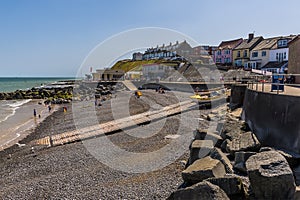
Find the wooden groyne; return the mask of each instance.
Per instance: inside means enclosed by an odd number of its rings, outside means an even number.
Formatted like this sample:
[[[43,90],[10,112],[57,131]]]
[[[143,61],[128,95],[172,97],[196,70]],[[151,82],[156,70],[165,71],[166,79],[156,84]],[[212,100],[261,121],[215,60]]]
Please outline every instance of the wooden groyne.
[[[87,127],[75,130],[45,137],[31,142],[32,146],[41,145],[51,147],[65,144],[100,136],[118,131],[122,129],[133,127],[136,125],[142,124],[161,119],[170,116],[178,114],[198,107],[197,102],[191,101],[185,101],[183,102],[174,104],[163,108],[163,109],[152,111],[145,112],[143,113],[112,121],[105,123]]]

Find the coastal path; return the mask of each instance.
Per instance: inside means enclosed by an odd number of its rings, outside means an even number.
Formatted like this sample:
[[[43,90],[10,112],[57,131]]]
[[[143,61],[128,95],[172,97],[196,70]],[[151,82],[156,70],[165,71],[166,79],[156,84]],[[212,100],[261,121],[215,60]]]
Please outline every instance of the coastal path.
[[[36,145],[41,145],[50,147],[55,146],[71,143],[96,137],[103,136],[106,134],[112,133],[119,130],[133,127],[137,125],[148,123],[152,121],[158,120],[170,116],[182,113],[193,109],[198,108],[198,103],[194,101],[190,100],[167,106],[162,109],[158,110],[150,111],[116,120],[101,124],[83,128],[68,132],[66,132],[50,136],[45,137],[31,142],[31,145],[35,146]]]

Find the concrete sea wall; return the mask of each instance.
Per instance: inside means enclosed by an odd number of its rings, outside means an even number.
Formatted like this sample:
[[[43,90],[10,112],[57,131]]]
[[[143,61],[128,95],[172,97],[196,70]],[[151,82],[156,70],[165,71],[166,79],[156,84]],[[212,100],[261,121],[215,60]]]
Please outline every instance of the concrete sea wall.
[[[263,146],[269,146],[286,150],[300,155],[300,97],[296,96],[280,95],[255,91],[250,89],[246,89],[246,91],[243,106],[243,118],[249,125],[251,129],[255,134]]]

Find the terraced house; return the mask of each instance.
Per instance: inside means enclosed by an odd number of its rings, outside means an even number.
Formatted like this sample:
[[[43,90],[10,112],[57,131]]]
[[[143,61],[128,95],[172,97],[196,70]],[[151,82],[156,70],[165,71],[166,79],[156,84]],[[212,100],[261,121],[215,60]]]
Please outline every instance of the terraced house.
[[[221,65],[232,66],[233,61],[232,60],[232,53],[233,49],[239,45],[243,42],[243,39],[241,38],[238,39],[226,41],[222,41],[215,52],[214,53],[214,61],[216,65]]]
[[[293,35],[289,35],[291,36],[283,36],[271,38],[268,38],[261,41],[250,53],[250,60],[247,64],[247,68],[252,69],[261,69],[265,71],[271,71],[269,72],[279,73],[279,72],[283,73],[285,68],[287,68],[288,62],[288,53],[289,51],[288,46],[288,42],[292,40],[295,36]]]
[[[253,33],[250,33],[248,37],[248,39],[244,39],[238,46],[233,49],[233,54],[232,52],[233,58],[234,66],[239,67],[246,67],[248,63],[249,60],[250,62],[250,51],[256,47],[263,39],[264,38],[260,36],[255,38]]]

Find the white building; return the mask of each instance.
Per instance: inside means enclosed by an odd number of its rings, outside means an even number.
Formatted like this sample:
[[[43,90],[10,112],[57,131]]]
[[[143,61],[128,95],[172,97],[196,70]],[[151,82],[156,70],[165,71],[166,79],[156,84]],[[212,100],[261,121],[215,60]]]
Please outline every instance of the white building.
[[[167,77],[169,73],[175,70],[174,67],[161,64],[145,64],[147,65],[143,65],[143,77],[148,80],[155,80]]]
[[[97,72],[92,73],[93,79],[93,81],[112,81],[123,80],[125,72],[123,70],[119,70],[103,69],[99,69],[95,71]]]

